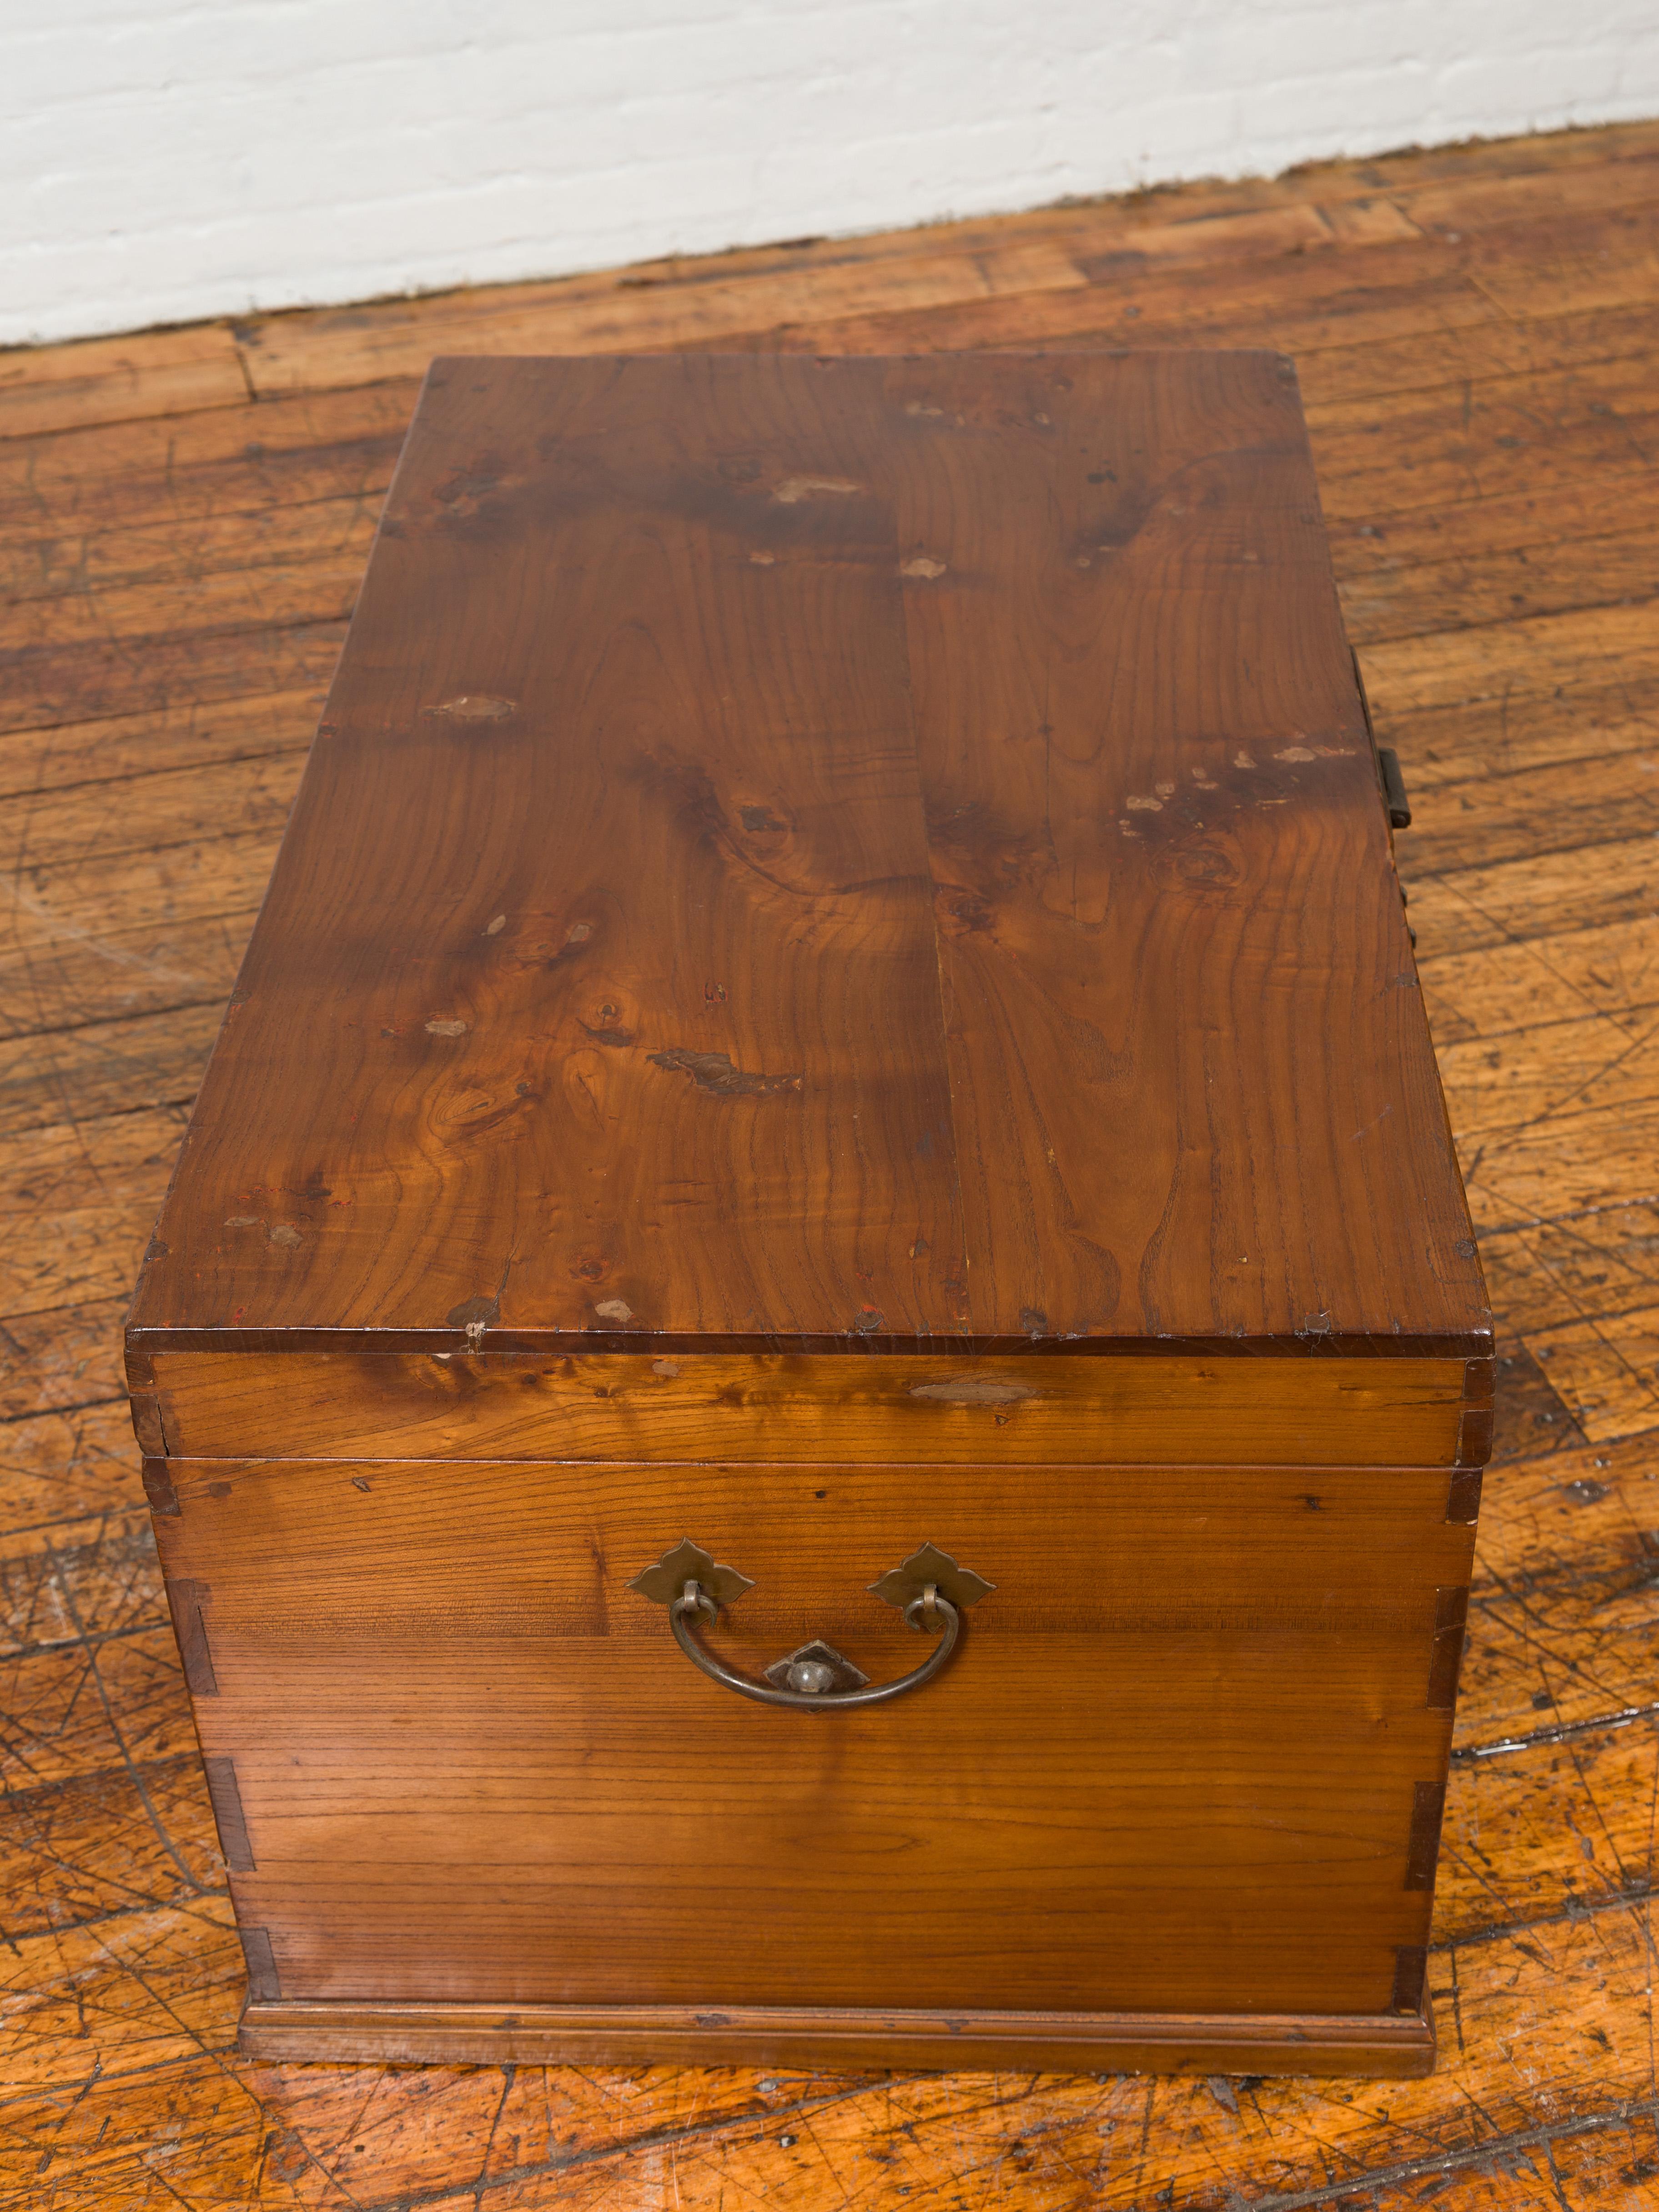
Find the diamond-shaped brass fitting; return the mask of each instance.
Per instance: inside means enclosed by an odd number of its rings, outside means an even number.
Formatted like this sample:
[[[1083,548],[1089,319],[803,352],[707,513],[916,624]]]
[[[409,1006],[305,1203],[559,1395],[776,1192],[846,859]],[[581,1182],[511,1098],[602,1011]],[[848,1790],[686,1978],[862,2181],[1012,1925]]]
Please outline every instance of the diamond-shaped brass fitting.
[[[819,1638],[804,1644],[763,1670],[765,1679],[777,1687],[823,1693],[839,1692],[864,1686],[870,1679],[835,1648]],[[797,1675],[796,1669],[820,1672],[829,1679],[818,1682]]]

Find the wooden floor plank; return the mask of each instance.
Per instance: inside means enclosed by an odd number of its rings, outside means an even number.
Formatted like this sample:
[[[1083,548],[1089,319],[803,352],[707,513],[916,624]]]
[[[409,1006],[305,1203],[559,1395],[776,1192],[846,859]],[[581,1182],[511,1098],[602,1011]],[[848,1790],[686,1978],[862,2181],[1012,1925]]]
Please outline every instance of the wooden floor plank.
[[[550,296],[499,298],[487,303],[477,295],[413,302],[379,317],[281,317],[239,328],[239,343],[248,381],[258,397],[421,375],[434,355],[456,352],[587,353],[647,350],[668,345],[714,345],[731,336],[811,313],[867,313],[890,302],[915,308],[1013,294],[1083,289],[1089,280],[1072,253],[1057,243],[1018,240],[953,254],[931,248],[897,259],[823,257],[802,267],[665,286],[630,279],[577,280]],[[1272,210],[1264,215],[1217,218],[1224,225],[1279,227],[1300,212]]]
[[[303,2204],[374,2212],[777,2201],[793,2204],[1236,2212],[1240,2205],[1598,2212],[1659,2194],[1648,1917],[1659,1762],[1659,871],[1658,422],[1649,365],[1659,328],[1659,123],[1396,156],[864,240],[788,246],[574,280],[0,356],[0,1855],[10,1915],[0,2030],[0,2205],[67,2212]],[[366,544],[427,359],[438,349],[615,344],[902,349],[1004,344],[1259,343],[1291,349],[1308,398],[1341,586],[1382,739],[1401,752],[1417,814],[1397,842],[1426,997],[1501,1327],[1498,1458],[1487,1477],[1431,1973],[1443,2057],[1428,2081],[1382,2085],[946,2076],[872,2081],[728,2071],[255,2067],[230,2055],[241,1977],[119,1391],[118,1320],[331,670]]]
[[[250,756],[126,778],[115,790],[102,783],[32,794],[9,806],[0,837],[0,866],[9,875],[210,838],[237,837],[281,830],[307,757],[303,748]]]
[[[0,2081],[21,2088],[70,2084],[104,2067],[131,2069],[228,2045],[233,2033],[244,1972],[227,1897],[201,1897],[77,1928],[25,1936],[0,1949],[0,1990],[12,2001],[0,2010]]]
[[[1545,545],[1376,574],[1341,590],[1345,619],[1355,645],[1429,635],[1443,622],[1445,606],[1455,599],[1471,626],[1618,604],[1653,603],[1659,596],[1659,554],[1650,525],[1596,538],[1555,540]],[[1630,501],[1638,522],[1645,502],[1638,495]]]
[[[1470,498],[1504,497],[1586,483],[1604,471],[1621,475],[1650,464],[1659,444],[1659,408],[1650,379],[1638,359],[1596,362],[1549,379],[1496,378],[1470,387],[1447,386],[1352,403],[1312,413],[1310,431],[1325,512],[1337,521],[1376,521]]]
[[[0,951],[0,1036],[29,1036],[204,1005],[222,1010],[240,966],[276,853],[275,839],[243,840],[228,854],[221,848],[191,847],[167,855],[143,855],[133,875],[170,878],[182,896],[198,892],[214,910],[198,916],[179,912],[161,922],[88,936],[86,932],[45,925],[46,942],[10,955]],[[239,879],[230,888],[219,888],[228,874]],[[191,875],[210,879],[179,882]]]
[[[0,878],[0,1036],[27,1035],[206,1003],[222,1005],[231,988],[275,856],[276,838],[266,832],[174,845]]]
[[[1428,328],[1420,314],[1414,331],[1405,319],[1403,300],[1394,328],[1380,302],[1357,301],[1339,324],[1330,318],[1304,331],[1287,318],[1277,324],[1271,342],[1296,358],[1303,392],[1311,406],[1333,405],[1463,382],[1472,384],[1519,375],[1557,374],[1638,357],[1651,342],[1656,312],[1645,295],[1607,307],[1549,313],[1547,298],[1539,301],[1540,311],[1522,319],[1504,313],[1470,279],[1451,285]]]
[[[1481,1243],[1483,1266],[1495,1307],[1517,1334],[1528,1340],[1575,1322],[1638,1314],[1659,1302],[1659,1205],[1620,1201],[1613,1205],[1486,1236]]]
[[[376,495],[356,493],[341,498],[259,507],[248,513],[210,515],[189,526],[170,518],[123,529],[13,540],[0,549],[0,595],[17,604],[39,599],[103,605],[112,627],[120,618],[106,594],[169,586],[188,591],[212,577],[352,559],[362,574],[380,503]],[[43,617],[19,615],[16,633],[27,642],[51,641],[37,626]]]
[[[1498,374],[1547,372],[1639,352],[1639,331],[1652,313],[1651,250],[1643,218],[1595,216],[1542,223],[1505,237],[1503,265],[1511,279],[1536,278],[1522,308],[1506,307],[1480,280],[1488,258],[1481,243],[1426,237],[1369,246],[1362,255],[1288,253],[1235,267],[1124,267],[1082,292],[1016,295],[927,312],[827,316],[735,335],[729,344],[860,353],[904,353],[991,347],[1265,345],[1292,353],[1306,397],[1317,403],[1352,401]],[[1594,274],[1576,288],[1561,281],[1564,252]]]
[[[144,713],[0,734],[0,803],[77,784],[93,783],[303,749],[312,739],[326,692],[321,684],[285,692],[255,691],[249,696],[204,702],[188,696]]]
[[[281,626],[191,629],[14,655],[0,665],[0,732],[130,714],[165,712],[173,700],[186,693],[204,702],[246,696],[254,690],[281,692],[312,687],[331,676],[343,638],[349,603],[341,583],[331,603],[317,619],[301,611]]]
[[[258,564],[125,588],[61,594],[17,602],[12,614],[18,647],[0,657],[0,678],[21,688],[40,680],[35,672],[45,663],[52,663],[54,676],[67,653],[88,661],[118,639],[107,659],[117,667],[159,640],[187,641],[227,629],[254,631],[307,623],[342,624],[349,620],[362,580],[362,554],[351,552],[294,563]]]
[[[1472,1040],[1496,1040],[1516,1031],[1600,1015],[1628,1028],[1646,1011],[1659,1005],[1659,914],[1632,921],[1443,957],[1419,957],[1419,968],[1435,1039],[1443,1060],[1447,1048]]]
[[[1476,1232],[1498,1232],[1636,1201],[1645,1203],[1659,1200],[1659,1103],[1636,1107],[1615,1106],[1504,1131],[1493,1141],[1475,1133],[1460,1151]]]
[[[60,1120],[70,1111],[86,1116],[191,1102],[222,1015],[218,1003],[210,1001],[148,1016],[125,1018],[0,1042],[0,1134],[36,1127]]]
[[[1659,1429],[1659,1303],[1644,1309],[1594,1319],[1581,1319],[1533,1332],[1525,1340],[1528,1350],[1540,1362],[1548,1362],[1550,1376],[1584,1432],[1600,1443]]]
[[[1511,1031],[1498,1038],[1475,1040],[1443,1048],[1439,1062],[1449,1110],[1461,1142],[1499,1142],[1509,1133],[1591,1111],[1644,1107],[1659,1097],[1659,1011],[1650,1009],[1624,1018],[1603,1012]]]
[[[1616,654],[1606,664],[1589,655],[1575,678],[1534,691],[1500,677],[1498,689],[1485,696],[1423,708],[1376,708],[1378,741],[1391,744],[1410,765],[1410,787],[1413,795],[1436,786],[1646,749],[1659,744],[1659,673],[1625,665]]]
[[[1535,310],[1540,277],[1556,312],[1583,312],[1623,304],[1647,294],[1659,276],[1652,209],[1644,207],[1598,218],[1592,227],[1569,221],[1562,224],[1559,249],[1537,267],[1522,270],[1506,254],[1502,240],[1480,241],[1469,271],[1482,289],[1504,313],[1525,318]]]
[[[1533,1716],[1540,1739],[1515,1751],[1462,1762],[1449,1793],[1439,1877],[1446,1898],[1439,1922],[1443,1941],[1482,1931],[1505,1918],[1516,1927],[1617,1903],[1650,1889],[1653,1877],[1650,1808],[1659,1771],[1659,1731],[1652,1717],[1552,1736],[1547,1705]],[[1562,1851],[1564,1832],[1578,1836],[1577,1850]],[[1553,1694],[1542,1680],[1548,1661],[1540,1668],[1540,1698]]]
[[[133,1497],[121,1510],[31,1528],[0,1538],[0,1656],[21,1656],[117,1639],[167,1624],[149,1514]]]
[[[1422,231],[1489,233],[1533,222],[1541,216],[1558,216],[1581,210],[1601,211],[1659,200],[1659,161],[1649,152],[1604,163],[1589,163],[1540,172],[1528,177],[1487,178],[1460,174],[1398,192],[1394,198]]]
[[[1659,831],[1659,747],[1456,783],[1433,786],[1414,800],[1408,857],[1412,873],[1455,872],[1477,850],[1487,867],[1552,853],[1575,854]],[[1587,852],[1581,868],[1587,879],[1596,864]],[[1410,785],[1412,763],[1402,754],[1402,764]]]
[[[223,1871],[198,1759],[188,1749],[167,1761],[115,1768],[15,1793],[6,1799],[0,1824],[0,1891],[7,1897],[6,1930],[12,1941],[49,1930],[78,1929],[143,1906],[183,1905],[224,1890]]]
[[[419,380],[410,379],[335,392],[299,395],[263,405],[222,409],[0,443],[0,527],[33,544],[51,535],[73,540],[90,533],[172,521],[180,527],[210,516],[246,514],[291,501],[307,503],[384,492],[413,408]]]
[[[0,1295],[16,1313],[31,1313],[114,1297],[131,1287],[171,1174],[178,1136],[160,1152],[147,1177],[128,1179],[122,1190],[123,1203],[46,1212],[32,1218],[31,1237],[52,1243],[58,1249],[25,1257],[0,1271]]]
[[[471,350],[568,352],[649,349],[659,345],[728,340],[809,319],[816,334],[830,323],[895,311],[915,316],[1005,295],[1022,299],[1187,264],[1201,269],[1346,246],[1350,252],[1382,252],[1399,241],[1436,250],[1443,265],[1484,268],[1492,257],[1480,229],[1423,239],[1405,201],[1384,195],[1370,223],[1328,220],[1305,199],[1176,221],[1115,220],[1085,208],[1048,237],[1018,236],[1003,246],[955,246],[943,235],[921,255],[848,257],[843,247],[722,275],[706,264],[665,284],[634,276],[392,303],[373,317],[331,313],[258,318],[237,326],[246,374],[261,396],[416,374],[435,352]],[[1659,191],[1645,158],[1626,161],[1607,175],[1607,199],[1582,195],[1591,213],[1575,223],[1574,192],[1529,179],[1515,222],[1563,234],[1552,269],[1594,267],[1581,233],[1638,226]],[[1618,280],[1598,268],[1598,301]]]
[[[1449,564],[1462,561],[1482,562],[1620,535],[1652,517],[1659,505],[1659,469],[1635,460],[1628,470],[1540,490],[1528,486],[1510,497],[1458,501],[1375,522],[1369,520],[1334,525],[1330,532],[1334,565],[1343,586],[1384,586],[1392,578],[1407,584],[1421,570],[1432,568],[1454,583],[1459,572]],[[1659,312],[1644,311],[1644,335],[1632,345],[1638,353],[1659,343]],[[1449,607],[1463,617],[1463,602],[1455,593],[1442,602],[1440,628]],[[1523,607],[1508,610],[1500,620],[1536,611]]]
[[[1501,1468],[1522,1460],[1541,1460],[1581,1449],[1588,1441],[1571,1419],[1564,1402],[1550,1385],[1546,1372],[1505,1323],[1499,1328],[1494,1368],[1496,1387],[1492,1466]]]
[[[1089,292],[998,301],[953,311],[948,322],[934,316],[879,317],[804,325],[744,337],[742,346],[854,354],[924,354],[984,346],[1048,351],[1153,348],[1186,343],[1269,348],[1293,359],[1304,401],[1312,408],[1347,404],[1511,376],[1565,371],[1638,358],[1651,347],[1656,312],[1645,297],[1598,309],[1516,318],[1503,312],[1472,280],[1454,271],[1390,284],[1354,283],[1348,263],[1289,258],[1250,273],[1233,301],[1218,299],[1210,280],[1195,295],[1140,279],[1091,288]],[[1328,281],[1334,273],[1350,280],[1340,290]]]
[[[0,1315],[28,1314],[116,1297],[129,1290],[169,1178],[188,1113],[181,1104],[29,1130],[0,1143]]]
[[[4,1695],[5,1727],[0,1736],[0,1777],[6,1796],[125,1766],[186,1758],[196,1749],[195,1732],[171,1626],[139,1627],[91,1645],[82,1638],[21,1651],[0,1659],[0,1693]]]
[[[1659,629],[1649,607],[1614,605],[1474,628],[1449,627],[1437,635],[1373,645],[1359,653],[1368,691],[1377,716],[1393,718],[1438,707],[1462,706],[1517,692],[1534,695],[1615,672],[1625,680],[1659,673]]]
[[[39,349],[15,349],[0,353],[0,439],[132,419],[179,414],[211,407],[245,404],[249,395],[234,341],[227,325],[210,324]]]
[[[1457,1771],[1481,1765],[1492,1747],[1568,1727],[1594,1727],[1634,1709],[1659,1706],[1659,1656],[1652,1639],[1650,1588],[1659,1559],[1650,1520],[1656,1461],[1651,1442],[1636,1439],[1520,1461],[1488,1471],[1480,1550],[1470,1593],[1470,1630],[1459,1698]],[[1467,1898],[1455,1908],[1463,1924],[1504,1924],[1527,1916],[1504,1905],[1484,1915]],[[1566,1862],[1565,1871],[1583,1875],[1583,1855]],[[1449,1909],[1461,1892],[1448,1891]]]
[[[1461,952],[1503,943],[1519,943],[1567,931],[1651,916],[1659,902],[1659,851],[1650,836],[1639,836],[1587,848],[1547,851],[1538,857],[1491,866],[1469,866],[1437,876],[1420,873],[1411,860],[1409,842],[1401,837],[1401,872],[1409,888],[1411,917],[1425,954]]]
[[[119,1342],[127,1299],[121,1297],[52,1311],[46,1316],[12,1316],[0,1326],[0,1420],[9,1421],[112,1401],[125,1389]]]
[[[70,1411],[38,1413],[0,1425],[0,1534],[9,1534],[132,1509],[137,1504],[130,1413],[122,1401],[112,1399]]]

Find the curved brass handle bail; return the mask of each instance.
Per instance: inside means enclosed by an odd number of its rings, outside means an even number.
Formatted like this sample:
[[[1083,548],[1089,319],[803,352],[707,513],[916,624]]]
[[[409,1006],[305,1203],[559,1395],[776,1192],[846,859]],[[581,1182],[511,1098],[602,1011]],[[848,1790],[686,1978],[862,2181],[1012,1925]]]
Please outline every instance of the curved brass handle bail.
[[[869,1586],[870,1593],[902,1613],[911,1628],[937,1633],[938,1645],[921,1666],[890,1681],[872,1686],[853,1663],[823,1640],[808,1643],[768,1668],[760,1680],[726,1665],[703,1644],[698,1629],[755,1586],[751,1579],[685,1538],[629,1582],[629,1591],[667,1608],[674,1641],[701,1672],[740,1696],[768,1705],[818,1711],[882,1704],[926,1684],[942,1669],[959,1640],[963,1613],[992,1591],[994,1585],[929,1541]]]
[[[937,1647],[919,1667],[889,1682],[840,1689],[830,1686],[830,1668],[810,1661],[790,1670],[796,1675],[816,1674],[827,1678],[820,1689],[799,1689],[775,1686],[726,1666],[703,1645],[695,1631],[700,1619],[714,1623],[720,1609],[715,1601],[696,1579],[689,1579],[668,1607],[672,1632],[681,1650],[702,1672],[738,1694],[769,1705],[820,1711],[880,1704],[921,1686],[940,1671],[957,1641],[962,1617],[955,1606],[931,1583],[902,1611],[912,1628],[929,1627],[940,1634]]]

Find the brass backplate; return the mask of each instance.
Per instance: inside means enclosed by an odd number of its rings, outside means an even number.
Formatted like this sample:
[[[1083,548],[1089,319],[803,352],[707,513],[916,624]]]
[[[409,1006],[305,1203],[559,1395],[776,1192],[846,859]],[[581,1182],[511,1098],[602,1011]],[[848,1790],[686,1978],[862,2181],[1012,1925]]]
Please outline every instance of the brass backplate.
[[[930,1583],[959,1609],[969,1607],[996,1587],[970,1570],[962,1567],[954,1559],[930,1542],[924,1545],[898,1566],[887,1571],[868,1588],[870,1591],[902,1612],[921,1596]]]
[[[645,1570],[629,1582],[629,1589],[665,1607],[682,1595],[686,1582],[694,1582],[720,1607],[727,1606],[754,1585],[753,1581],[732,1567],[715,1563],[711,1555],[687,1538],[664,1555],[659,1562]]]

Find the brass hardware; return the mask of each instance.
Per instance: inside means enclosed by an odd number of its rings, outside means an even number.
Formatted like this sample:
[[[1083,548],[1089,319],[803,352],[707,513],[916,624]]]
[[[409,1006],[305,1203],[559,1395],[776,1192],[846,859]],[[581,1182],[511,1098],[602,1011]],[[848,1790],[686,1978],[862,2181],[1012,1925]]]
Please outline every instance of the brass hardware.
[[[884,1702],[924,1684],[940,1670],[959,1639],[962,1611],[994,1587],[929,1543],[869,1588],[902,1612],[909,1626],[937,1634],[938,1644],[921,1665],[893,1680],[875,1685],[832,1646],[817,1638],[772,1663],[759,1680],[728,1666],[702,1644],[696,1629],[716,1622],[720,1610],[755,1584],[734,1569],[717,1565],[707,1552],[686,1539],[629,1583],[630,1590],[668,1607],[672,1632],[681,1649],[700,1670],[739,1695],[761,1703],[815,1711]]]
[[[1392,748],[1378,746],[1376,751],[1390,826],[1394,829],[1409,828],[1412,823],[1411,807],[1397,754]]]
[[[815,1695],[863,1687],[870,1679],[826,1642],[814,1639],[763,1669],[765,1679],[775,1686]]]
[[[685,1538],[654,1565],[642,1571],[628,1584],[629,1589],[658,1603],[667,1605],[676,1601],[687,1581],[695,1581],[720,1607],[732,1602],[754,1583],[733,1568],[717,1565],[708,1553]]]
[[[972,1571],[960,1567],[955,1559],[929,1542],[869,1586],[870,1591],[896,1608],[906,1612],[931,1584],[958,1608],[969,1608],[996,1587]]]
[[[1350,655],[1367,734],[1372,750],[1386,814],[1391,830],[1411,827],[1413,815],[1396,751],[1377,744],[1374,720],[1358,655],[1351,649]]]

